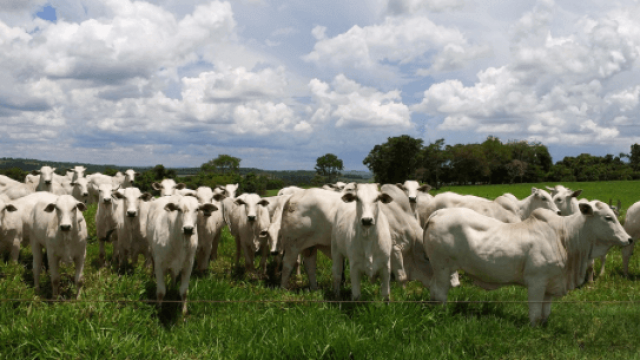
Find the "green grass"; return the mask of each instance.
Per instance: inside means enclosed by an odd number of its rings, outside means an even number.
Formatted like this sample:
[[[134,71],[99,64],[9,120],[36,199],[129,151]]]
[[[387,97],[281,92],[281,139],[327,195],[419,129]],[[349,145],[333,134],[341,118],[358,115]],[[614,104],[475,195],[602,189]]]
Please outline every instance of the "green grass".
[[[90,234],[85,273],[86,282],[81,299],[98,301],[116,300],[120,302],[45,302],[33,292],[30,249],[22,249],[19,264],[0,263],[0,359],[276,359],[416,359],[437,358],[494,359],[639,358],[640,311],[640,265],[632,258],[629,278],[622,277],[620,252],[614,248],[608,258],[607,273],[593,284],[574,291],[554,303],[549,323],[539,328],[529,327],[526,303],[488,303],[482,301],[526,301],[526,289],[510,286],[489,293],[474,286],[462,275],[462,287],[451,290],[449,300],[471,303],[451,303],[444,307],[418,303],[381,303],[378,283],[363,283],[363,303],[293,303],[302,300],[334,300],[330,290],[331,266],[329,259],[319,254],[318,279],[321,290],[309,293],[305,276],[292,278],[290,290],[278,289],[276,280],[260,279],[233,266],[235,244],[226,229],[223,235],[219,258],[204,276],[192,276],[189,293],[190,300],[229,300],[224,303],[189,303],[189,315],[183,318],[177,304],[166,304],[160,312],[152,303],[136,302],[155,299],[155,283],[148,269],[139,266],[119,275],[114,269],[97,267],[98,246],[92,220],[95,209],[93,205],[86,213]],[[565,184],[574,189],[582,188],[584,197],[604,200],[621,198],[625,207],[640,199],[640,182]],[[440,189],[491,197],[510,192],[521,198],[530,193],[531,184],[517,185],[460,187]],[[428,290],[417,283],[410,283],[404,289],[394,282],[391,297],[394,301],[423,301],[429,298]],[[65,267],[60,290],[67,297],[73,293],[72,267]],[[41,280],[45,300],[51,297],[49,276],[45,274]],[[272,303],[238,303],[233,300],[276,300]],[[347,281],[342,292],[343,298],[349,299],[350,287]],[[166,297],[177,301],[177,289],[172,289]],[[596,303],[592,301],[635,301],[639,303]],[[35,300],[31,302],[12,302],[7,299]]]

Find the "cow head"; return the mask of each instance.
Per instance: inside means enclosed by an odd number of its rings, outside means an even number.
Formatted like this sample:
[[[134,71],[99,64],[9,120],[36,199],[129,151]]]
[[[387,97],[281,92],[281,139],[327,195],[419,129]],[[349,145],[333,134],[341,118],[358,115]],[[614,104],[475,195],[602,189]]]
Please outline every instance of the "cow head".
[[[46,188],[50,188],[53,182],[53,178],[56,168],[52,168],[48,166],[44,166],[38,171],[34,171],[31,173],[35,175],[39,174],[40,176],[40,184],[45,186]]]
[[[599,201],[579,203],[579,208],[581,213],[585,218],[585,232],[595,238],[596,244],[591,256],[592,258],[601,256],[605,254],[611,246],[626,246],[633,243],[633,239],[625,230],[619,222],[613,211],[609,207],[608,205]]]
[[[224,186],[225,193],[226,197],[233,198],[234,198],[236,197],[236,193],[239,186],[239,184],[237,183],[235,184],[228,184]]]
[[[176,190],[181,190],[187,187],[184,183],[180,183],[176,184],[176,182],[172,179],[165,179],[158,183],[156,182],[152,183],[152,186],[155,190],[160,191],[160,196],[169,196],[174,195]]]
[[[244,206],[244,210],[246,215],[249,222],[255,222],[258,218],[260,214],[260,207],[265,207],[265,208],[269,205],[269,201],[265,199],[262,199],[259,195],[255,194],[244,194],[235,199],[235,204],[239,206]],[[266,231],[266,225],[265,228]]]
[[[88,198],[89,193],[88,190],[88,182],[86,178],[78,178],[77,180],[70,182],[73,187],[72,195],[79,201],[86,203]]]
[[[69,195],[60,195],[56,201],[47,205],[44,209],[45,212],[51,212],[55,211],[59,230],[65,232],[69,232],[70,230],[75,228],[80,220],[81,215],[78,215],[78,212],[82,212],[87,209],[85,204],[77,201],[76,199]]]
[[[573,208],[574,204],[574,198],[576,198],[581,194],[582,190],[580,189],[575,191],[571,190],[559,185],[555,187],[557,188],[561,187],[563,189],[558,189],[553,197],[553,202],[558,208],[561,212],[561,215],[566,216],[571,215],[579,210]]]
[[[532,187],[532,193],[530,205],[531,210],[541,208],[550,210],[554,212],[559,215],[561,215],[561,212],[555,204],[552,198],[548,192],[544,190]]]
[[[124,174],[125,178],[124,183],[128,186],[133,186],[135,180],[135,176],[139,175],[138,173],[131,169],[127,169]]]
[[[112,198],[112,193],[113,191],[117,190],[118,187],[116,186],[115,190],[114,190],[114,186],[111,184],[100,184],[98,187],[99,204],[107,205],[111,205],[113,197]]]
[[[197,200],[199,204],[211,204],[218,203],[227,197],[225,196],[223,191],[219,191],[215,192],[210,188],[205,186],[200,186],[195,192]],[[203,215],[206,217],[211,216],[212,211],[208,211],[203,209]]]
[[[71,172],[72,173],[71,180],[72,183],[76,182],[79,179],[84,177],[86,169],[84,166],[75,166],[74,168],[68,169],[67,168],[67,172]]]
[[[138,216],[140,211],[140,206],[141,202],[147,202],[152,200],[153,196],[148,192],[142,193],[138,188],[132,187],[128,187],[130,188],[121,189],[113,191],[113,197],[120,199],[123,207],[124,215],[129,218],[134,218]]]
[[[197,217],[198,211],[205,211],[212,212],[219,209],[213,204],[199,204],[196,198],[192,196],[181,196],[173,196],[170,201],[166,204],[164,210],[172,212],[177,212],[175,226],[179,228],[182,233],[187,237],[193,235],[197,235]]]
[[[378,184],[359,184],[353,183],[345,187],[345,191],[342,200],[347,203],[356,201],[356,214],[357,218],[363,227],[367,228],[375,224],[375,221],[378,217],[380,202],[387,204],[393,201],[391,196],[378,190]]]
[[[419,192],[427,193],[431,190],[431,186],[427,184],[421,185],[416,181],[407,180],[403,184],[397,183],[396,186],[405,192],[411,203],[416,203]]]

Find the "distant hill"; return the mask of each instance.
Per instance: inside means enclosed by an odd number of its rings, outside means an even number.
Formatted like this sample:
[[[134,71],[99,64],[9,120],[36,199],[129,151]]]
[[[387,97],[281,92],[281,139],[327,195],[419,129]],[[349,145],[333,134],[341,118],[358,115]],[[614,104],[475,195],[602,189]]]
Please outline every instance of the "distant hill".
[[[71,162],[61,162],[32,159],[12,158],[0,158],[0,170],[17,167],[25,171],[38,170],[44,165],[54,167],[60,170],[74,167],[75,166],[83,166],[87,168],[87,173],[103,172],[107,169],[115,169],[119,171],[124,171],[128,169],[133,169],[139,172],[143,172],[153,168],[152,166],[148,167],[121,166],[110,164],[101,165],[95,164]],[[254,168],[240,168],[240,174],[245,175],[252,172],[258,175],[266,175],[294,183],[305,182],[311,181],[315,175],[315,171],[311,170],[266,170]],[[371,173],[364,171],[352,171],[343,171],[343,175],[339,179],[339,181],[350,182],[369,182],[374,177]],[[197,174],[201,167],[192,167],[190,168],[168,168],[176,171],[178,176],[188,176]],[[65,171],[59,171],[61,174]]]

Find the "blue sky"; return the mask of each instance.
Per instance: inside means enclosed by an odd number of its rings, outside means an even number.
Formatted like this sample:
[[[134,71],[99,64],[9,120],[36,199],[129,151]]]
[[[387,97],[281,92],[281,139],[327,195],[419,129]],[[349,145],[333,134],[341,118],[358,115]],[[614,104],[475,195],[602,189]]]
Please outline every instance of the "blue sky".
[[[0,151],[3,156],[131,165],[197,166],[222,153],[242,158],[242,166],[270,169],[312,169],[316,158],[330,151],[343,159],[347,170],[364,170],[363,159],[374,146],[386,141],[387,137],[408,134],[428,142],[444,137],[447,144],[481,142],[490,134],[504,140],[540,141],[548,146],[555,161],[584,152],[600,155],[627,152],[639,139],[640,73],[637,60],[640,55],[640,5],[635,1],[583,1],[375,0],[367,1],[237,0],[231,1],[163,0],[136,1],[126,0],[0,0]]]

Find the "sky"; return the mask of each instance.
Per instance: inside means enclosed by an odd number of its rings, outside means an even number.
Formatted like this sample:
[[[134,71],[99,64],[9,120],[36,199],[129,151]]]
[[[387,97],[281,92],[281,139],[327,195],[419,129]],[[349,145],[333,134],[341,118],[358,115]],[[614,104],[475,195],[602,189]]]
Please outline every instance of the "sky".
[[[524,140],[545,143],[555,161],[585,152],[597,155],[628,153],[631,144],[640,142],[640,5],[639,1],[535,0],[327,0],[319,2],[296,0],[243,0],[221,1],[181,0],[0,0],[0,156],[116,165],[194,167],[225,153],[242,159],[241,166],[275,170],[312,169],[318,157],[332,152],[344,161],[345,170],[367,170],[362,161],[372,148],[393,136],[407,134],[428,143],[444,137],[446,144],[483,142],[490,134],[505,141]]]

